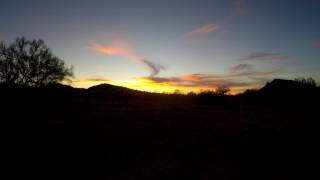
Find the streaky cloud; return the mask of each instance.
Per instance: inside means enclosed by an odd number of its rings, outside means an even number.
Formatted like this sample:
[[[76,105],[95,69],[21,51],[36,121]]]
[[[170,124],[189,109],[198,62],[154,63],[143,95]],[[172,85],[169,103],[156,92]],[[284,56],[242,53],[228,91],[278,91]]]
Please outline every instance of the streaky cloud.
[[[221,29],[223,27],[220,25],[215,23],[211,23],[200,27],[198,27],[190,32],[186,33],[186,35],[190,37],[190,36],[201,35],[210,33],[215,32]]]
[[[290,58],[288,56],[277,53],[272,53],[258,52],[254,52],[256,53],[252,53],[246,56],[247,57],[240,58],[241,61],[255,61],[272,60],[276,61],[281,60],[286,60]]]
[[[89,77],[85,77],[87,78],[78,79],[71,81],[74,82],[111,82],[111,80],[103,78]]]
[[[104,45],[99,44],[95,44],[90,48],[102,54],[113,56],[119,56],[124,57],[136,63],[141,64],[147,67],[150,71],[150,76],[156,76],[161,70],[165,69],[163,66],[156,64],[137,55],[137,53],[127,46],[123,45],[104,46]]]
[[[253,67],[251,66],[253,65],[247,64],[239,64],[234,66],[233,66],[229,68],[229,73],[231,74],[235,74],[241,72],[246,72],[251,71]]]
[[[249,85],[248,83],[244,82],[236,82],[232,80],[222,79],[212,79],[208,80],[204,79],[200,80],[185,80],[184,81],[182,77],[160,77],[162,78],[156,77],[139,77],[135,79],[137,79],[147,81],[149,81],[149,83],[162,84],[163,84],[176,87],[183,87],[202,88],[208,88],[227,87],[245,87]]]
[[[320,40],[315,42],[314,41],[313,46],[316,48],[320,48]]]

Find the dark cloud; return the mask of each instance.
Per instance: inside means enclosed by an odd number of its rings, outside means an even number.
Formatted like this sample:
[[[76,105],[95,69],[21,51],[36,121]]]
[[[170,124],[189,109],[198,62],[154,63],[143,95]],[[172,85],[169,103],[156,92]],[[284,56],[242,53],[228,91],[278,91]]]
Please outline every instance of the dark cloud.
[[[261,72],[257,71],[239,72],[240,73],[229,74],[221,76],[219,77],[227,78],[227,77],[231,78],[234,77],[251,77],[249,78],[255,77],[259,77],[270,76],[276,74],[280,72],[279,70],[273,70],[271,71],[265,71]]]
[[[145,59],[141,59],[142,64],[145,64],[150,70],[151,71],[150,76],[153,77],[157,75],[157,73],[158,75],[160,71],[165,69],[162,65],[158,65],[152,62]]]
[[[288,58],[288,56],[276,53],[271,53],[259,52],[255,52],[257,53],[252,53],[248,55],[247,56],[240,59],[240,60],[244,61],[259,60],[287,60]]]
[[[236,65],[232,67],[229,68],[229,73],[231,74],[235,74],[241,72],[246,72],[251,71],[253,67],[251,66],[253,65],[247,64],[240,64]]]

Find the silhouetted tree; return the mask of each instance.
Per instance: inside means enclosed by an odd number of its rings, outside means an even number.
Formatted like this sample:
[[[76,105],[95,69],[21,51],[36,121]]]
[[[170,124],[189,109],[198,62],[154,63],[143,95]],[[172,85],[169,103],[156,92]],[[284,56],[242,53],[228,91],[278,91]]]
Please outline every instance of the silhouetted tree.
[[[38,86],[61,82],[61,81],[66,80],[70,80],[69,78],[73,76],[72,67],[67,67],[64,61],[57,57],[53,55],[51,51],[41,39],[37,40],[28,40],[24,37],[17,38],[12,44],[8,45],[7,46],[4,42],[0,42],[0,82],[29,86]]]

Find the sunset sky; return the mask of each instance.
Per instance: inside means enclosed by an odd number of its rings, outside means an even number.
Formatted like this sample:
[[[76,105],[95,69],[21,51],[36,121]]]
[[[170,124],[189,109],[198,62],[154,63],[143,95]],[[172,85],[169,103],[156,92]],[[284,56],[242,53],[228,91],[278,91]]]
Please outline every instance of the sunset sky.
[[[68,64],[74,66],[75,77],[71,85],[77,87],[87,87],[102,83],[109,83],[147,91],[169,92],[179,89],[183,91],[198,91],[202,89],[214,89],[218,87],[228,87],[235,93],[251,88],[258,88],[274,78],[292,79],[298,77],[312,77],[320,82],[320,0],[314,0],[85,0],[0,0],[0,40],[10,43],[17,37],[24,36],[30,39],[35,38],[43,38],[55,55],[63,59]]]

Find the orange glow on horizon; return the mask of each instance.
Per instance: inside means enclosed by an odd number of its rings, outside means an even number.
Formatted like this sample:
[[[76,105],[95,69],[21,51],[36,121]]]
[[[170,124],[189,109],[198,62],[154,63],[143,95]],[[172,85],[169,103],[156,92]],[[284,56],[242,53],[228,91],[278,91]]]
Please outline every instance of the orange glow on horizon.
[[[109,80],[97,79],[93,79],[88,78],[84,79],[78,80],[73,81],[71,85],[74,87],[81,88],[88,88],[95,85],[104,84],[104,83],[113,85],[120,86],[136,90],[159,93],[173,93],[177,91],[177,90],[181,93],[186,94],[190,92],[193,92],[198,93],[202,91],[209,90],[214,90],[217,88],[202,86],[204,87],[194,87],[176,86],[165,82],[161,83],[156,83],[151,80],[150,80],[143,78],[134,78],[129,80],[117,81]],[[237,94],[245,91],[246,89],[259,88],[259,85],[253,85],[255,86],[241,87],[230,87],[230,94]]]

